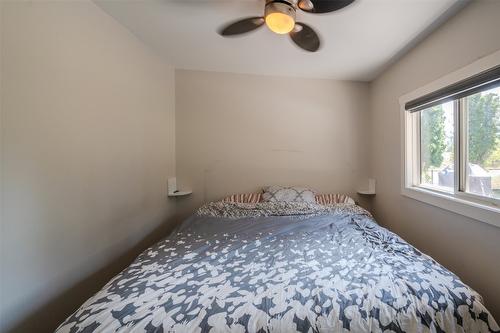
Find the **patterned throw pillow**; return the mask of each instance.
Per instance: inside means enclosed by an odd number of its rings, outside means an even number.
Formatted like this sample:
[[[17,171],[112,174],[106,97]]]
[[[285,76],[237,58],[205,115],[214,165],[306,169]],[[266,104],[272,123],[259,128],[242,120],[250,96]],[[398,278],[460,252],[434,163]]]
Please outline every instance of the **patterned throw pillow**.
[[[325,205],[330,204],[342,203],[349,204],[355,204],[354,200],[350,197],[344,194],[317,194],[315,197],[316,203]]]
[[[262,201],[267,202],[276,202],[280,201],[291,202],[301,202],[316,203],[315,192],[312,190],[307,188],[295,187],[271,186],[263,188]]]
[[[262,195],[261,193],[244,193],[242,194],[235,194],[227,197],[223,199],[224,202],[228,202],[247,203],[257,203],[261,201]]]

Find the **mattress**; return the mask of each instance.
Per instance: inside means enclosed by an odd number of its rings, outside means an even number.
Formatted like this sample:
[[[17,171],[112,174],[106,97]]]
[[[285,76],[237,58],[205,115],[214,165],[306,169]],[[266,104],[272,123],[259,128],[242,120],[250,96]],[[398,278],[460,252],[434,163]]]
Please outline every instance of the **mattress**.
[[[304,203],[262,203],[250,204],[215,202],[203,206],[168,237],[146,250],[127,268],[115,277],[61,324],[55,332],[338,332],[499,332],[499,327],[484,305],[481,296],[465,284],[453,273],[388,230],[378,225],[369,213],[358,206],[345,204],[323,205]]]

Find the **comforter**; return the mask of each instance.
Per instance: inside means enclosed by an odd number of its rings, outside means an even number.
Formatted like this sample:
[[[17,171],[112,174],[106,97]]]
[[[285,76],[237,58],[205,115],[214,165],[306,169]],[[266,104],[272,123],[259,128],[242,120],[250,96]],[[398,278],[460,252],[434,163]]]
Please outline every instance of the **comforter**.
[[[481,296],[465,284],[455,275],[439,264],[375,222],[368,212],[355,205],[321,205],[301,203],[269,203],[247,204],[217,202],[205,205],[167,238],[148,249],[61,324],[57,332],[338,332],[499,332],[499,327],[483,304]]]

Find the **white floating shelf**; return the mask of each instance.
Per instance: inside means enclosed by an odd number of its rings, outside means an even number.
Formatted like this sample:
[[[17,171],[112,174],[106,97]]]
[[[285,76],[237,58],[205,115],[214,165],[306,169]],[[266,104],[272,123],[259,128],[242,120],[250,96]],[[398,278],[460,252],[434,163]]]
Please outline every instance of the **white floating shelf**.
[[[358,190],[357,193],[361,195],[374,195],[376,194],[375,187],[375,179],[369,179],[368,182],[368,189]]]
[[[184,196],[189,195],[193,192],[190,190],[187,190],[183,191],[179,191],[171,193],[168,193],[168,196],[171,197]]]
[[[358,190],[357,193],[363,195],[375,195],[376,193],[375,191],[363,190]]]
[[[176,197],[189,195],[193,192],[190,190],[182,190],[184,191],[177,190],[176,179],[175,177],[172,177],[168,179],[168,196],[171,197]]]

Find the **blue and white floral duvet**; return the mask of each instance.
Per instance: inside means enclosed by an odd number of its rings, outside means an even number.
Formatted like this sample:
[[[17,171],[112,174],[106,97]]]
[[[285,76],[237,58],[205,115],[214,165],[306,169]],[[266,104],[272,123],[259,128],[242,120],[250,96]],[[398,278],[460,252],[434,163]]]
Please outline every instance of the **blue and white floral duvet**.
[[[130,266],[114,278],[60,325],[56,332],[340,332],[499,332],[499,327],[483,304],[481,297],[452,273],[396,235],[377,225],[367,212],[355,205],[322,205],[299,203],[272,203],[242,204],[217,202],[205,205],[170,236],[142,253]]]

